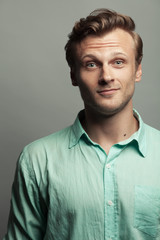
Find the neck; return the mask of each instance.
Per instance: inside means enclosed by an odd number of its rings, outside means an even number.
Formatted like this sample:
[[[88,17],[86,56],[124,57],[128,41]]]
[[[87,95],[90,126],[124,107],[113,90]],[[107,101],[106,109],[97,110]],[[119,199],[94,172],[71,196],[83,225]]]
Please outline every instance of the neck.
[[[138,122],[134,116],[133,113],[133,108],[131,107],[127,107],[120,112],[109,116],[104,115],[100,114],[98,115],[93,112],[86,109],[85,110],[85,119],[83,123],[82,124],[85,130],[89,136],[92,140],[93,141],[99,144],[106,152],[108,155],[109,149],[110,151],[111,146],[121,141],[128,139],[132,134],[138,130]]]

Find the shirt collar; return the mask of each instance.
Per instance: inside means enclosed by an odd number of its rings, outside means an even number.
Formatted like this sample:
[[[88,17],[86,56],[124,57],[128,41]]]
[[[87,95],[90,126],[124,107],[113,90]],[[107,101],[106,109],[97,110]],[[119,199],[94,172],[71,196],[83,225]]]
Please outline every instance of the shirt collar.
[[[139,122],[139,127],[138,131],[133,134],[130,138],[124,141],[117,143],[120,145],[126,145],[134,141],[138,142],[137,143],[138,148],[141,154],[142,154],[145,158],[147,149],[146,148],[146,136],[145,125],[141,117],[138,112],[134,109],[133,110],[134,116],[136,117]],[[89,137],[83,128],[80,122],[80,121],[84,116],[84,110],[80,111],[74,123],[71,127],[71,131],[69,143],[69,148],[71,148],[77,144],[82,136],[86,136],[89,141],[93,144],[92,140]]]
[[[135,141],[136,142],[137,142],[138,149],[142,155],[144,157],[145,157],[147,152],[146,143],[146,134],[145,125],[139,113],[134,109],[133,108],[133,113],[134,115],[137,119],[139,123],[139,127],[138,131],[137,131],[128,139],[124,141],[117,143],[120,145],[126,145],[130,143]]]
[[[80,121],[84,116],[84,110],[80,111],[74,123],[71,127],[71,131],[69,143],[69,148],[71,148],[77,144],[82,136],[83,135],[87,135],[87,134],[83,128],[80,122]]]

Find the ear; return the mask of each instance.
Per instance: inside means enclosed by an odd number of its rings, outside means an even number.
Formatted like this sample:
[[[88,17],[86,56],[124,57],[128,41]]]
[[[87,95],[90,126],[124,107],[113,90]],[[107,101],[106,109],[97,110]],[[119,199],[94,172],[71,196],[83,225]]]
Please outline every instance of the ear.
[[[136,76],[135,81],[137,82],[141,81],[142,73],[142,68],[141,64],[139,64],[137,69],[136,72]]]
[[[78,86],[76,75],[73,69],[71,69],[70,72],[70,76],[72,83],[73,86]]]

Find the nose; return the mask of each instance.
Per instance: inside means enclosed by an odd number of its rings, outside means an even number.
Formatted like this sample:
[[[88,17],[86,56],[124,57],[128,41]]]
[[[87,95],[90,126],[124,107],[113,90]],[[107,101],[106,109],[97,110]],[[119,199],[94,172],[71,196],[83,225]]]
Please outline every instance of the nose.
[[[99,84],[103,85],[107,84],[111,81],[114,81],[114,78],[112,76],[111,70],[109,66],[108,65],[104,65],[101,69],[100,77],[99,80]]]

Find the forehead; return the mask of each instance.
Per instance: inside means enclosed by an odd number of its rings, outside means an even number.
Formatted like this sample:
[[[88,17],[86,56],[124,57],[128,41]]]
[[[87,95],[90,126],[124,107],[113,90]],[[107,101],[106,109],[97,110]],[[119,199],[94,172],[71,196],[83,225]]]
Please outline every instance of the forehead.
[[[91,35],[82,40],[79,44],[76,45],[76,53],[77,57],[82,57],[84,54],[92,52],[96,52],[109,53],[114,51],[115,53],[116,51],[121,52],[129,55],[131,54],[135,54],[135,45],[134,41],[132,37],[128,32],[121,29],[116,29],[108,33],[106,33],[101,36],[99,36]]]

